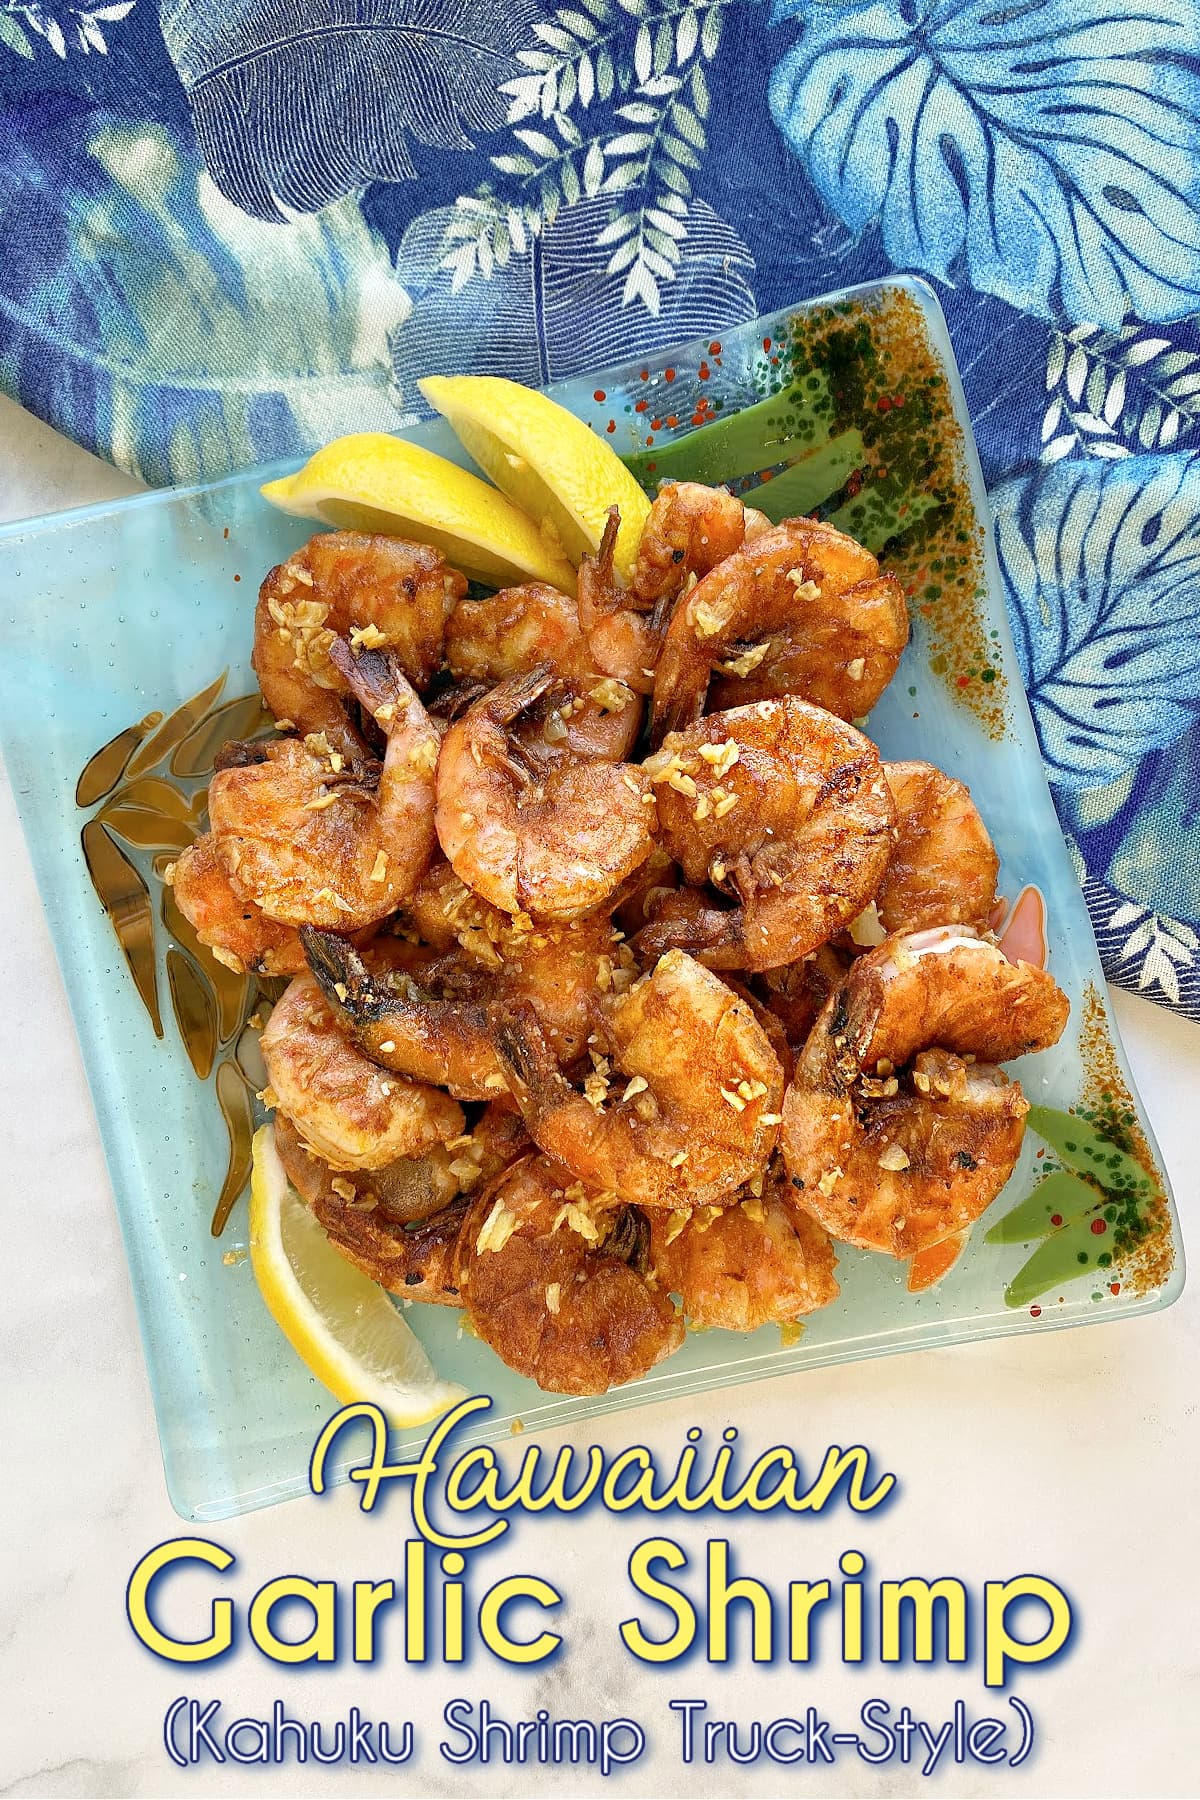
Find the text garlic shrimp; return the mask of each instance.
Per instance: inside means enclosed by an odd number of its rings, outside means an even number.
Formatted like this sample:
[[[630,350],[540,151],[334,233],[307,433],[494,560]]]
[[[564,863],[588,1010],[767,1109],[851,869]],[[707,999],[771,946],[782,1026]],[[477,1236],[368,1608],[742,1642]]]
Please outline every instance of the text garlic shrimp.
[[[325,733],[331,745],[346,757],[366,748],[342,704],[348,694],[344,673],[328,654],[335,638],[346,637],[370,647],[391,649],[406,677],[420,690],[428,684],[441,662],[444,621],[466,589],[466,580],[433,548],[387,536],[338,531],[317,534],[267,576],[261,587],[255,618],[252,663],[268,708],[300,734]]]
[[[996,1064],[1055,1043],[1067,1022],[1068,1002],[1050,975],[1027,964],[1010,964],[996,946],[958,927],[892,937],[856,961],[842,986],[830,996],[800,1056],[784,1105],[781,1144],[788,1174],[800,1203],[837,1239],[907,1258],[968,1227],[994,1199],[1012,1172],[1022,1141],[1027,1103],[1019,1085]]]
[[[881,575],[875,556],[831,526],[804,518],[789,520],[758,536],[725,559],[676,605],[664,635],[655,678],[652,735],[657,743],[669,731],[683,728],[702,713],[713,674],[726,676],[713,698],[720,708],[791,693],[849,720],[867,714],[894,675],[909,635],[904,595],[893,575]]]
[[[685,916],[651,923],[638,937],[639,950],[654,951],[681,945],[712,966],[758,970],[789,964],[811,953],[860,913],[880,884],[891,846],[895,807],[874,745],[852,726],[790,695],[711,715],[669,738],[643,766],[657,788],[660,840],[695,888],[708,882],[736,903],[724,911],[715,900]]]
[[[541,668],[504,682],[473,705],[448,731],[437,767],[437,837],[457,875],[483,897],[509,914],[526,913],[544,921],[578,918],[600,906],[649,854],[653,844],[654,804],[649,779],[638,766],[565,756],[550,761],[523,759],[512,727],[541,697],[553,679],[549,670]]]
[[[208,805],[217,851],[236,890],[281,924],[315,926],[349,932],[375,923],[395,910],[427,870],[434,852],[434,772],[438,756],[438,733],[391,654],[366,650],[356,657],[341,639],[330,650],[350,689],[364,700],[387,735],[387,749],[379,775],[361,762],[347,762],[323,735],[245,746],[233,765],[219,768],[209,787]]]
[[[527,1008],[502,1016],[497,1025],[497,1045],[531,1138],[554,1160],[588,1185],[644,1207],[713,1204],[756,1175],[765,1165],[777,1138],[784,1073],[770,1042],[749,1005],[708,969],[676,950],[626,992],[606,1002],[596,1033],[601,1048],[592,1052],[593,1070],[580,1093],[565,1077],[533,1012]]]

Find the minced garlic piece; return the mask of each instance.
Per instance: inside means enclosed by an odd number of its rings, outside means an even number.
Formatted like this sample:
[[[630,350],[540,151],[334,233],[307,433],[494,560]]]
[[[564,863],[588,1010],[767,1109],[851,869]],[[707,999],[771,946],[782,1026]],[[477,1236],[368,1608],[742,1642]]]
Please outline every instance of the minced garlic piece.
[[[718,779],[722,779],[739,760],[740,752],[738,744],[732,738],[728,738],[721,744],[704,744],[699,747],[699,755],[713,766],[713,772]]]
[[[370,881],[374,883],[379,883],[385,881],[388,862],[387,853],[381,848],[378,852],[369,877]]]
[[[545,1302],[547,1311],[553,1315],[557,1315],[560,1309],[561,1295],[561,1283],[555,1282],[547,1285],[545,1292]]]
[[[893,1143],[888,1145],[878,1159],[878,1166],[882,1169],[893,1172],[902,1171],[910,1167],[910,1160],[907,1154],[901,1146]]]
[[[350,644],[352,651],[379,649],[386,647],[392,641],[373,621],[364,626],[350,628]]]
[[[475,1246],[477,1256],[488,1252],[497,1253],[502,1249],[521,1221],[517,1215],[505,1207],[502,1195],[498,1195],[478,1235]]]
[[[614,678],[608,677],[589,690],[589,697],[604,709],[611,712],[624,710],[632,698],[630,690],[622,683]]]
[[[744,679],[756,669],[766,656],[770,647],[769,640],[761,643],[749,646],[735,657],[724,660],[717,664],[719,671],[725,674]]]

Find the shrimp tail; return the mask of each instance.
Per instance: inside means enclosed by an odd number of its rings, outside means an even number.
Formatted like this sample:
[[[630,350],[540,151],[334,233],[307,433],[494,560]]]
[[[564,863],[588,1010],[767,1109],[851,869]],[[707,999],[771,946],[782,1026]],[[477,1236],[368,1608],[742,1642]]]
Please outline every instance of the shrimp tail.
[[[697,697],[672,685],[665,698],[660,698],[660,690],[656,688],[648,740],[652,751],[660,748],[668,734],[682,731],[700,719],[707,688]],[[664,662],[669,652],[669,647],[664,653]]]
[[[358,1024],[382,1017],[394,1002],[375,982],[358,952],[347,940],[332,932],[303,926],[300,936],[309,966],[327,1000],[338,1015],[352,1023]]]
[[[573,1091],[561,1071],[545,1033],[533,1009],[525,1004],[496,1015],[494,1043],[497,1054],[530,1133],[536,1138],[536,1121],[558,1105],[573,1097]]]
[[[352,695],[372,718],[382,708],[388,706],[406,706],[415,696],[415,691],[405,675],[400,658],[390,650],[370,649],[354,650],[347,639],[338,637],[330,644],[328,652],[329,659],[345,679]]]
[[[626,1263],[639,1274],[646,1275],[650,1266],[651,1235],[649,1223],[644,1212],[636,1206],[626,1206],[621,1211],[603,1245],[604,1255]]]
[[[540,699],[553,684],[555,678],[553,664],[545,660],[527,671],[520,673],[497,685],[491,692],[486,704],[490,718],[507,727]]]
[[[271,739],[255,739],[243,741],[230,741],[221,746],[214,758],[213,767],[215,772],[260,765],[270,760]]]
[[[700,962],[715,969],[723,967],[740,968],[744,960],[744,915],[741,910],[724,911],[706,907],[699,913],[682,917],[652,920],[638,932],[632,941],[632,948],[639,959],[647,961],[677,949],[683,950]]]

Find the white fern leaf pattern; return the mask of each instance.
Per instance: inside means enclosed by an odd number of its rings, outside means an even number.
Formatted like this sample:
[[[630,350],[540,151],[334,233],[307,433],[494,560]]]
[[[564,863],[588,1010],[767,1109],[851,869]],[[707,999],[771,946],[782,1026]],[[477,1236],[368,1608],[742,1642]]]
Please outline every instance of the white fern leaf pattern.
[[[1067,332],[1053,332],[1048,343],[1045,384],[1048,401],[1041,425],[1041,463],[1053,463],[1076,450],[1113,461],[1138,453],[1182,447],[1200,426],[1200,348],[1193,331],[1191,348],[1139,323],[1130,323],[1113,332],[1088,323]]]
[[[751,282],[754,264],[743,241],[705,202],[693,199],[681,220],[688,234],[688,252],[673,281],[663,286],[660,310],[650,318],[624,303],[625,272],[610,270],[606,235],[609,204],[603,196],[581,199],[535,231],[525,231],[520,249],[511,237],[512,221],[494,195],[423,214],[408,228],[397,255],[396,272],[412,308],[392,337],[394,374],[402,401],[419,404],[415,383],[422,374],[465,370],[509,376],[536,385],[654,351],[754,318],[757,309]],[[440,253],[451,232],[477,229],[480,235],[459,241],[460,252],[503,233],[507,254],[495,259],[490,279],[480,285],[469,308],[457,299],[462,280]]]
[[[410,142],[469,151],[475,134],[496,132],[505,122],[506,109],[496,90],[517,68],[514,51],[527,40],[538,14],[536,0],[223,0],[164,0],[161,19],[164,40],[188,95],[201,148],[213,179],[233,202],[256,217],[281,218],[295,211],[314,211],[371,180],[391,182],[415,178]]]
[[[454,220],[439,260],[459,286],[498,267],[497,236],[499,211],[514,208],[531,235],[554,222],[562,208],[603,196],[610,202],[602,236],[608,274],[621,277],[621,303],[658,317],[664,305],[664,287],[675,280],[684,261],[696,179],[707,151],[711,94],[704,67],[720,50],[724,11],[745,0],[714,0],[706,5],[683,0],[577,0],[534,25],[534,42],[516,52],[523,71],[500,85],[508,107],[509,141],[490,156],[501,196],[488,187],[460,201],[458,211],[477,220],[478,230],[469,240],[460,217]]]

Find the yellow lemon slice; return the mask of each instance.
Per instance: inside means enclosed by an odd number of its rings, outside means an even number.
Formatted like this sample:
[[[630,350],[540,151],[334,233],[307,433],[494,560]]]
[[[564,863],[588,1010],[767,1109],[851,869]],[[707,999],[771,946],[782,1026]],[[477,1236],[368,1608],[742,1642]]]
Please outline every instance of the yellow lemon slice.
[[[342,1402],[365,1400],[379,1405],[395,1427],[413,1427],[437,1417],[466,1396],[463,1388],[439,1378],[425,1351],[383,1289],[341,1256],[290,1182],[276,1150],[273,1126],[261,1127],[254,1137],[250,1209],[250,1258],[255,1277],[268,1310],[312,1373]]]
[[[532,580],[542,581],[573,594],[576,574],[552,536],[544,532],[503,493],[449,461],[415,444],[381,433],[359,433],[339,438],[315,453],[296,474],[263,485],[263,497],[284,511],[342,528],[400,536],[432,544],[469,577],[496,588]]]
[[[531,517],[544,520],[551,526],[569,559],[577,564],[585,552],[597,549],[612,504],[620,507],[621,521],[615,560],[618,572],[628,580],[649,508],[645,494],[608,443],[582,421],[542,393],[505,379],[479,376],[428,377],[418,384],[431,406],[444,415],[469,453],[494,483]]]

